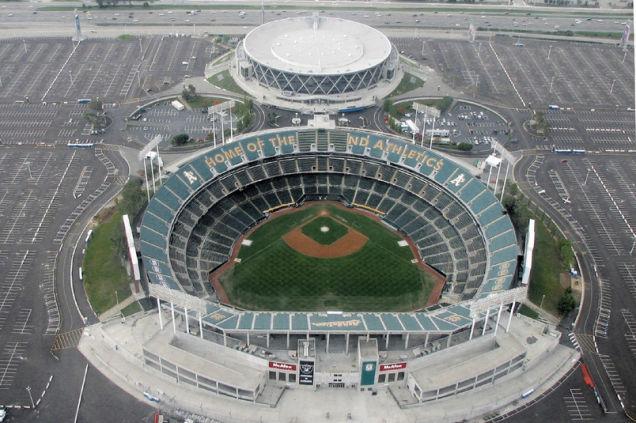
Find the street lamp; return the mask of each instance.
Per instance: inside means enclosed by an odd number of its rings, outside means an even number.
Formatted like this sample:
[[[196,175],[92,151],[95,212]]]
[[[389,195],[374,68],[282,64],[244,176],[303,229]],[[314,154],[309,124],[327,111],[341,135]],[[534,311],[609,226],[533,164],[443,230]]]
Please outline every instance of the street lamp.
[[[29,395],[30,400],[32,409],[33,408],[35,408],[35,406],[31,392],[31,388],[32,387],[28,386],[24,389],[26,389]]]
[[[543,294],[542,297],[540,304],[540,309],[542,309],[543,302],[545,298],[545,294]]]
[[[613,79],[609,92],[610,96],[612,94],[615,82],[616,82],[616,79]]]
[[[589,167],[587,170],[586,176],[584,181],[583,186],[586,186],[588,180],[589,174],[591,170]]]
[[[547,60],[551,59],[550,58],[551,51],[553,46],[551,45],[549,45],[549,49],[547,57]]]
[[[552,76],[551,79],[549,91],[550,95],[552,93],[553,81],[554,83],[555,76]]]

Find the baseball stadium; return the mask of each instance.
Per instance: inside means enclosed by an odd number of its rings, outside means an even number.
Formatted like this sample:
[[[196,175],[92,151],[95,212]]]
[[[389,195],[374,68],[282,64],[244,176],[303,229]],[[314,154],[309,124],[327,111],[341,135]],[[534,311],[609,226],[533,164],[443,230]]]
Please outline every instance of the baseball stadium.
[[[221,396],[275,406],[284,388],[321,387],[390,387],[401,404],[415,405],[458,395],[517,375],[558,345],[558,338],[544,332],[544,328],[517,322],[510,310],[525,297],[525,286],[519,286],[520,252],[515,231],[501,204],[479,177],[480,170],[398,137],[371,131],[304,127],[264,131],[240,136],[231,143],[198,153],[175,168],[148,204],[140,229],[141,251],[151,296],[157,299],[161,331],[144,345],[144,364],[172,379]],[[521,330],[532,343],[512,333],[515,328]],[[172,331],[164,321],[172,321]]]

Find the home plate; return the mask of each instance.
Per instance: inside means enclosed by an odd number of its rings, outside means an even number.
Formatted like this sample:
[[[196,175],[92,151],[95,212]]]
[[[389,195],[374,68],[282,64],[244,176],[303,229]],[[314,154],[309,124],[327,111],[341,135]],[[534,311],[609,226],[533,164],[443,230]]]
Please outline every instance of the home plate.
[[[401,241],[398,241],[398,245],[401,247],[405,247],[409,245],[407,241],[403,240],[399,240]]]
[[[242,239],[241,245],[246,246],[251,246],[253,242],[252,240],[244,239],[243,241]]]

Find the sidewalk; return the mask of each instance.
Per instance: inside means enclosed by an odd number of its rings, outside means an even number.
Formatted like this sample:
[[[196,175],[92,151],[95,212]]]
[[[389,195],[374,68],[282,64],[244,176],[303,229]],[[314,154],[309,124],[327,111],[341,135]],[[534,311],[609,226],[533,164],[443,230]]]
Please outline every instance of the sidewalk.
[[[121,310],[136,301],[137,299],[134,294],[130,296],[120,302],[111,308],[107,310],[99,315],[99,320],[103,322],[112,319],[112,318],[120,315]]]
[[[145,368],[142,362],[142,345],[155,334],[159,327],[157,315],[140,313],[122,323],[114,320],[110,322],[87,327],[78,348],[97,369],[131,395],[141,401],[145,401],[143,391],[159,397],[161,403],[152,405],[175,414],[187,412],[229,422],[253,423],[282,422],[321,422],[344,421],[350,412],[352,422],[384,423],[389,422],[449,422],[474,419],[498,406],[502,411],[522,406],[521,394],[532,388],[535,392],[523,401],[531,401],[552,386],[577,363],[579,355],[575,350],[559,345],[533,362],[523,374],[517,374],[497,384],[481,388],[468,395],[461,395],[402,410],[387,389],[377,388],[377,394],[348,389],[304,389],[297,387],[286,391],[276,408],[270,408],[207,393],[187,385],[178,384],[149,368]],[[536,324],[521,318],[515,325]],[[171,325],[166,312],[163,322],[170,331]]]

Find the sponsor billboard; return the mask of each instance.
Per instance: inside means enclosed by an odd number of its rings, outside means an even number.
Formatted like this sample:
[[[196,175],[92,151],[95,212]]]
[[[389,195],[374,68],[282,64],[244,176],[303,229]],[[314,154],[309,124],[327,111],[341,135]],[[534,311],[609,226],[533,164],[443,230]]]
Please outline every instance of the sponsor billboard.
[[[380,364],[379,369],[379,371],[383,372],[384,371],[392,371],[404,369],[408,366],[406,362],[400,362],[398,363],[397,363]]]
[[[296,364],[294,364],[278,362],[269,361],[269,368],[284,371],[295,372],[297,368]]]
[[[314,381],[314,361],[299,360],[299,372],[298,383],[302,385],[313,385]]]

